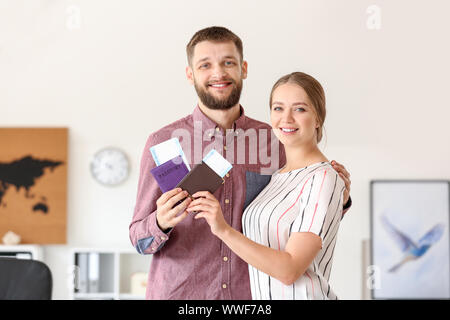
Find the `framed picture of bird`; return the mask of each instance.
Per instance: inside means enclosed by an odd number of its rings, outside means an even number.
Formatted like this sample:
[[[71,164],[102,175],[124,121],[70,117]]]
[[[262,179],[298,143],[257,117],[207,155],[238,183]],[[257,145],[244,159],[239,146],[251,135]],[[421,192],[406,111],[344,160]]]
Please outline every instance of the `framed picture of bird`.
[[[371,276],[370,287],[373,299],[450,299],[450,257],[449,234],[450,199],[450,181],[438,180],[373,180],[370,187],[371,213]]]

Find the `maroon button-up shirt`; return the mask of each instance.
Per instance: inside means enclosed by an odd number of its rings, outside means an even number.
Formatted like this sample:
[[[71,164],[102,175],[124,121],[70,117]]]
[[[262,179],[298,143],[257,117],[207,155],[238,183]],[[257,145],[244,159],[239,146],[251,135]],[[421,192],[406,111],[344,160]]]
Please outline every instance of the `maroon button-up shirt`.
[[[132,221],[129,227],[131,242],[140,254],[154,254],[150,268],[146,295],[146,299],[251,299],[248,270],[248,264],[235,255],[225,244],[211,233],[209,225],[204,219],[194,220],[192,214],[166,233],[160,230],[156,221],[156,201],[162,194],[150,171],[156,165],[149,151],[150,147],[174,137],[178,137],[191,168],[196,164],[213,148],[225,157],[233,166],[227,175],[224,184],[213,194],[221,204],[225,220],[235,229],[242,231],[241,219],[244,209],[269,181],[271,174],[285,164],[285,156],[283,147],[273,134],[271,128],[268,124],[246,117],[242,107],[240,116],[233,125],[233,129],[223,131],[197,107],[192,114],[160,129],[149,136],[142,156],[136,204]]]

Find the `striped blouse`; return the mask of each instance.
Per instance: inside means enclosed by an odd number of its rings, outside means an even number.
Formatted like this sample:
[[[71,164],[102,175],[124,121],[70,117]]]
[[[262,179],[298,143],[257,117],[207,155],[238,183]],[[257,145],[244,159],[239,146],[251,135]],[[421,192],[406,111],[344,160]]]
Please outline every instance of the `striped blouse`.
[[[322,248],[304,274],[297,279],[292,285],[287,285],[249,265],[249,270],[251,289],[253,299],[282,299],[292,300],[315,299],[337,299],[328,282],[331,270],[334,249],[336,244],[337,234],[342,215],[344,182],[333,168],[329,162],[321,162],[303,168],[280,174],[281,168],[273,174],[269,183],[245,210],[242,219],[243,232],[250,239],[260,244],[283,251],[292,232],[311,232],[321,237],[322,241]]]

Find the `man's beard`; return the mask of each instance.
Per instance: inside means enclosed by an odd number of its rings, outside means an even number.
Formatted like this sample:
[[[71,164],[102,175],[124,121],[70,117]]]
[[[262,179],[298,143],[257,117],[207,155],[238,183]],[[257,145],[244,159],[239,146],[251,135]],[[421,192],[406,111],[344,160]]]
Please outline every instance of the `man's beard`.
[[[239,103],[241,93],[242,89],[242,80],[238,83],[232,80],[233,89],[232,90],[228,97],[222,99],[218,98],[207,92],[207,90],[198,86],[197,82],[194,81],[194,86],[198,96],[200,100],[204,105],[210,109],[217,110],[227,110]],[[208,85],[205,86],[208,87]]]

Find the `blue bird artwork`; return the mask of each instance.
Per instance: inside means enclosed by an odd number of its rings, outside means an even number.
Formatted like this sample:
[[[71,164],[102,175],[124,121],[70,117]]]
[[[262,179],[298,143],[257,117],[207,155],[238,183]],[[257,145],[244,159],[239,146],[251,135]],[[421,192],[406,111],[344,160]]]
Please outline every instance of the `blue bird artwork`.
[[[440,240],[444,232],[444,225],[441,223],[436,224],[435,226],[428,231],[425,235],[421,237],[416,244],[413,240],[404,233],[400,231],[391,223],[389,221],[385,215],[381,215],[381,220],[382,224],[403,253],[402,259],[396,264],[391,267],[388,272],[392,273],[397,271],[401,266],[408,262],[417,260],[424,256],[427,251],[436,243]]]

